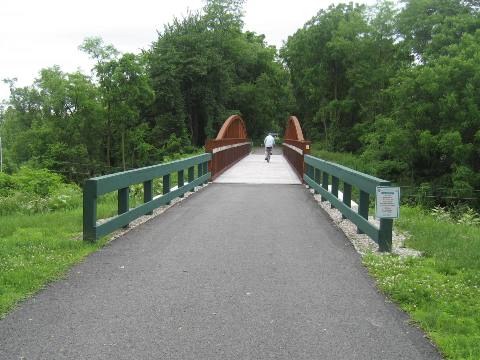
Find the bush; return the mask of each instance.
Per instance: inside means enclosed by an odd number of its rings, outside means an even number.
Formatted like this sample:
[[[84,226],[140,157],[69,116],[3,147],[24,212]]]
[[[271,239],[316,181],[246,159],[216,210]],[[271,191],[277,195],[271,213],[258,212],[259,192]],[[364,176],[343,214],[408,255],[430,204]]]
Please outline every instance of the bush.
[[[62,177],[45,169],[34,169],[27,167],[22,167],[17,173],[11,176],[14,183],[14,189],[23,193],[27,193],[42,196],[47,196],[57,190],[64,185]]]
[[[82,194],[80,189],[77,185],[67,184],[62,181],[62,177],[45,169],[34,169],[26,167],[22,167],[18,173],[12,175],[0,174],[0,215],[5,215],[14,213],[31,214],[53,211],[73,209],[82,205]]]
[[[9,175],[4,173],[0,173],[0,196],[6,196],[15,188],[15,184],[12,178],[13,177]]]
[[[459,204],[449,209],[439,206],[434,207],[429,213],[439,222],[446,222],[466,225],[475,226],[480,226],[480,217],[478,213],[473,209],[463,204]]]

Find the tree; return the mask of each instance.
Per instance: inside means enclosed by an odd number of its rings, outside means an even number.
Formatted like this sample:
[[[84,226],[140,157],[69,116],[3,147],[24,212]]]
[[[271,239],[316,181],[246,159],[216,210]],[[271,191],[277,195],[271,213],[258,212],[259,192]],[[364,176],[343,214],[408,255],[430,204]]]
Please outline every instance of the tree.
[[[249,133],[254,136],[258,136],[285,121],[292,99],[286,71],[276,59],[276,49],[266,45],[263,36],[250,32],[243,32],[242,1],[215,0],[208,1],[202,12],[188,15],[185,19],[176,19],[161,32],[149,53],[149,67],[156,98],[151,114],[156,128],[167,128],[179,138],[184,139],[189,133],[192,144],[203,146],[206,137],[214,137],[225,119],[238,108],[244,117]],[[167,142],[168,138],[162,140]]]
[[[307,135],[317,139],[322,137],[327,149],[357,151],[360,147],[358,126],[371,124],[374,118],[388,106],[381,92],[388,87],[390,78],[409,60],[408,54],[396,42],[393,23],[396,13],[391,2],[384,2],[374,11],[369,13],[364,5],[342,4],[321,11],[292,36],[288,40],[281,52],[283,58],[290,71],[299,114],[304,124]]]
[[[101,97],[106,109],[107,151],[107,165],[110,166],[112,155],[112,138],[115,132],[120,132],[120,147],[122,168],[126,171],[126,135],[129,130],[134,128],[139,124],[141,111],[147,107],[153,100],[154,96],[142,57],[128,53],[120,56],[117,50],[111,45],[105,45],[98,37],[85,40],[80,48],[89,54],[92,58],[97,60],[95,67],[95,73],[99,81]]]
[[[480,28],[480,23],[478,2],[474,0],[468,1],[436,0],[403,0],[404,7],[398,18],[398,28],[401,35],[419,62],[423,62],[427,61],[431,58],[444,54],[449,45],[458,43],[464,33],[471,33]]]

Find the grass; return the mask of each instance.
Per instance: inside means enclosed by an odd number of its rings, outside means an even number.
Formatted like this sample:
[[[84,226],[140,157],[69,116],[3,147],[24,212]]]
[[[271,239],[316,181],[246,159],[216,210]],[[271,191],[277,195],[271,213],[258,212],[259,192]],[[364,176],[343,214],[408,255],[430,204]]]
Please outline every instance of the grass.
[[[4,317],[16,304],[42,288],[45,284],[62,276],[68,268],[105,244],[106,238],[94,243],[82,241],[82,208],[72,210],[31,215],[17,214],[0,216],[0,318]],[[100,217],[112,216],[116,211],[116,202],[110,201],[99,204],[98,212]]]
[[[432,216],[418,208],[402,207],[402,216],[396,223],[399,229],[407,231],[412,235],[405,245],[423,251],[424,257],[403,259],[394,255],[381,255],[369,254],[364,259],[364,263],[377,281],[378,286],[405,310],[420,327],[424,329],[446,357],[450,359],[480,359],[480,227],[444,222],[440,223]]]

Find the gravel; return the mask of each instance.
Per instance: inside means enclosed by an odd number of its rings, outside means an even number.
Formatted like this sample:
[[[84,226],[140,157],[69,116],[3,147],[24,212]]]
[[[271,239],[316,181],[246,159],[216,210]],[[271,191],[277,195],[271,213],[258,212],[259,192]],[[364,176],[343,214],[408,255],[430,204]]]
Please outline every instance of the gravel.
[[[357,234],[357,226],[347,219],[343,219],[340,211],[334,208],[332,208],[330,202],[326,201],[321,202],[319,194],[314,194],[314,189],[309,189],[315,199],[322,208],[330,217],[335,225],[340,228],[353,245],[357,252],[362,255],[373,252],[376,253],[381,254],[378,249],[378,244],[371,239],[368,235],[362,234]],[[405,241],[410,235],[394,229],[392,236],[392,253],[404,257],[417,257],[422,255],[420,251],[405,247]],[[378,227],[379,225],[379,221],[370,215],[368,221]],[[354,202],[352,202],[352,209],[358,212],[358,205]],[[340,193],[338,197],[342,197]]]

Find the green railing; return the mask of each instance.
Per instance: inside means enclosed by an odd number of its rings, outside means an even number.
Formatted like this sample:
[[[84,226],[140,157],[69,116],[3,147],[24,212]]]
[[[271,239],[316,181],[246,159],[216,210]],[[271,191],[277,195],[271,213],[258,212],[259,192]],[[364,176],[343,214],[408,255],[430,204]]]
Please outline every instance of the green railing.
[[[208,163],[213,156],[209,153],[163,164],[93,178],[86,181],[83,192],[83,239],[88,240],[95,240],[121,227],[126,227],[130,222],[143,215],[152,213],[154,209],[169,203],[175,198],[180,196],[200,185],[207,183],[211,175],[208,171]],[[118,215],[101,224],[97,224],[97,200],[99,196],[118,190]],[[130,209],[129,202],[129,186],[142,183],[144,189],[143,204]],[[153,197],[153,179],[163,177],[162,196]],[[176,190],[171,190],[170,174],[178,172],[178,186]],[[195,178],[195,165],[199,169]],[[187,183],[185,183],[185,175],[187,175]]]
[[[328,200],[332,206],[338,209],[342,214],[344,218],[347,218],[356,225],[358,233],[365,233],[378,243],[380,251],[391,251],[392,243],[392,233],[393,219],[380,219],[380,224],[379,228],[368,221],[369,203],[370,195],[376,196],[376,186],[389,186],[390,182],[371,176],[362,173],[343,166],[332,163],[307,155],[305,155],[304,159],[306,167],[304,176],[304,180],[315,192],[320,194],[322,202]],[[352,185],[359,189],[359,197],[358,212],[351,209],[352,193]],[[338,199],[338,194],[340,182],[343,182],[343,200]]]

